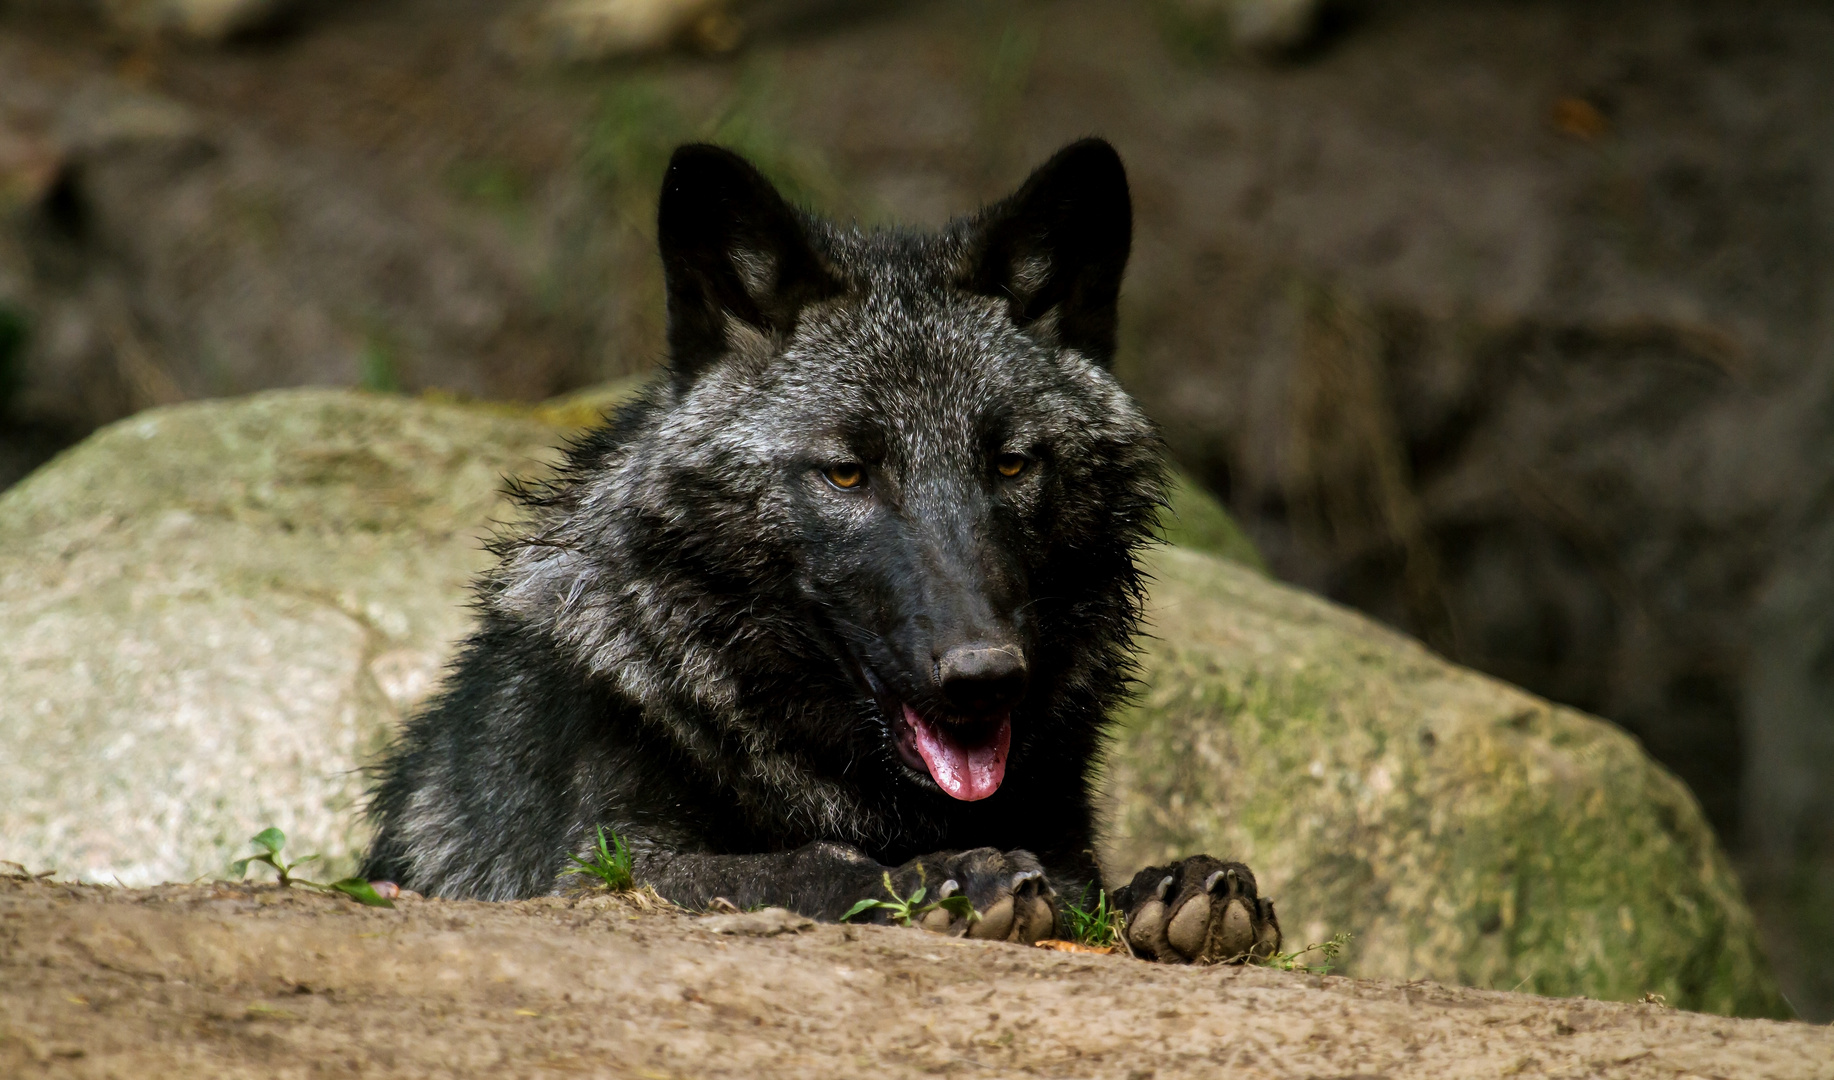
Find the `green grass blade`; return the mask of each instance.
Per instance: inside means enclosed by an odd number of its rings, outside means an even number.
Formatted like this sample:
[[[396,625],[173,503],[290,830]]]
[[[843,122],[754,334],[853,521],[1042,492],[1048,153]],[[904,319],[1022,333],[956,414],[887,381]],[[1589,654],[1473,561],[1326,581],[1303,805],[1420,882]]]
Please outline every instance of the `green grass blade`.
[[[561,870],[562,874],[589,874],[597,878],[611,891],[624,891],[635,885],[632,858],[627,843],[614,831],[608,837],[603,825],[597,828],[597,842],[590,859],[569,853],[567,857],[577,865]]]
[[[603,877],[601,870],[597,864],[569,853],[567,857],[578,865],[564,869],[561,874],[590,874]]]
[[[1085,889],[1082,899],[1084,903],[1068,903],[1063,907],[1064,926],[1071,939],[1079,943],[1099,948],[1110,948],[1120,945],[1124,921],[1122,914],[1111,907],[1105,890],[1097,890],[1094,904],[1087,904],[1089,890]]]

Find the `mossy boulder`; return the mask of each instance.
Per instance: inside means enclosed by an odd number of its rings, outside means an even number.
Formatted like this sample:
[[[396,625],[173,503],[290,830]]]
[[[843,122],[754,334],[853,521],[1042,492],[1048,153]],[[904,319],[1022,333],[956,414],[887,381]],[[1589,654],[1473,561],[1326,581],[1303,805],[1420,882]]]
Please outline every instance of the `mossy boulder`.
[[[1290,947],[1349,932],[1344,972],[1629,1001],[1653,991],[1686,1008],[1736,1014],[1785,1016],[1737,882],[1690,792],[1619,728],[1445,661],[1415,642],[1350,611],[1199,551],[1166,548],[1150,556],[1153,584],[1139,702],[1120,719],[1106,777],[1111,799],[1105,863],[1130,868],[1199,850],[1240,858],[1255,868],[1263,890],[1276,898]]]
[[[340,873],[363,847],[362,770],[433,684],[468,622],[464,585],[487,561],[480,542],[513,510],[499,495],[503,476],[541,472],[568,431],[629,392],[627,385],[534,411],[313,390],[152,410],[103,430],[0,497],[0,859],[96,880],[137,884],[219,873],[265,825],[286,829],[294,852],[323,851]],[[1112,801],[1106,856],[1116,868],[1201,849],[1253,863],[1294,940],[1353,934],[1342,971],[1616,998],[1661,992],[1674,1004],[1723,1012],[1774,1013],[1780,1008],[1735,882],[1688,792],[1616,728],[1445,663],[1402,636],[1267,578],[1225,513],[1194,489],[1181,485],[1167,535],[1232,552],[1234,561],[1175,546],[1152,553],[1151,635],[1144,640],[1142,698],[1123,718],[1105,776]]]

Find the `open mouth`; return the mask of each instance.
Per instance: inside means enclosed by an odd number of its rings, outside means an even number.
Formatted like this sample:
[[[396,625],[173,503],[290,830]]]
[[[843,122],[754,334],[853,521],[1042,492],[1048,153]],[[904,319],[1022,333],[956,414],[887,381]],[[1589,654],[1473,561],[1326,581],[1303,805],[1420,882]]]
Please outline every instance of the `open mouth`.
[[[1003,781],[1011,740],[1011,718],[1007,711],[977,722],[928,721],[905,704],[893,724],[895,741],[900,757],[914,769],[924,769],[944,792],[961,801],[977,801],[995,794]]]

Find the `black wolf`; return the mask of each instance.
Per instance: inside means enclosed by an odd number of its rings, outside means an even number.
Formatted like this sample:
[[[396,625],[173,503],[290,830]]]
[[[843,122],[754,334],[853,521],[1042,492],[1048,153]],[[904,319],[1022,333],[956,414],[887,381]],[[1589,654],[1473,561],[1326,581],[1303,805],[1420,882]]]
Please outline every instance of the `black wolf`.
[[[499,565],[479,584],[480,621],[434,704],[408,724],[375,789],[367,875],[440,896],[506,899],[554,892],[570,851],[584,851],[602,824],[631,841],[638,878],[683,905],[775,903],[828,920],[881,891],[885,870],[903,892],[927,880],[932,896],[964,892],[982,917],[971,924],[932,912],[933,927],[1026,942],[1057,933],[1059,898],[1073,902],[1097,882],[1089,772],[1108,713],[1126,693],[1142,578],[1134,562],[1163,498],[1164,466],[1156,430],[1110,374],[1118,295],[1132,234],[1125,170],[1108,143],[1088,139],[1061,150],[1009,198],[933,233],[841,227],[795,209],[745,160],[713,146],[683,146],[668,167],[658,214],[671,350],[667,377],[573,448],[557,480],[522,492],[532,522],[498,543]],[[1277,948],[1278,926],[1246,867],[1201,857],[1143,871],[1119,893],[1137,950],[1166,959],[1216,959]]]

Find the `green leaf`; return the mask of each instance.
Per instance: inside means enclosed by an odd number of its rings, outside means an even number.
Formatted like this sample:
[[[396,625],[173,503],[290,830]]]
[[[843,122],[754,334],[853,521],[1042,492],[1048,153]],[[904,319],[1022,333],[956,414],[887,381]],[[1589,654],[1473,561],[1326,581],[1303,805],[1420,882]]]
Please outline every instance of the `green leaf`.
[[[855,903],[846,913],[841,916],[840,922],[849,922],[862,913],[893,905],[874,899],[864,899]]]
[[[272,855],[277,855],[282,849],[286,841],[285,834],[276,827],[269,827],[251,838],[251,842],[258,846],[265,848]]]
[[[943,909],[958,917],[964,918],[970,923],[980,920],[981,916],[974,908],[968,897],[962,894],[957,894],[942,899],[934,903],[931,907]]]
[[[903,902],[907,905],[914,907],[922,902],[927,892],[927,887],[923,886],[919,886],[908,899]]]
[[[245,858],[230,864],[228,873],[232,876],[238,878],[245,876],[248,865],[255,860],[252,858]]]
[[[377,893],[369,881],[361,877],[351,877],[331,883],[327,888],[346,894],[366,906],[389,908],[394,908],[393,902]]]

